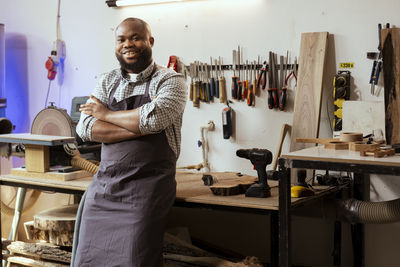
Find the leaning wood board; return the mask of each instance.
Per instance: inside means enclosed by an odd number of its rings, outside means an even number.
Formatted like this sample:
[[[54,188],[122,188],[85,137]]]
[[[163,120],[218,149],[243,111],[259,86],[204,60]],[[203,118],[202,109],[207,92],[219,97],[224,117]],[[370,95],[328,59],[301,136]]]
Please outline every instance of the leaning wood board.
[[[301,37],[301,41],[299,61],[299,69],[297,86],[295,99],[291,139],[290,151],[295,151],[307,147],[316,145],[314,144],[296,143],[296,138],[301,137],[314,138],[318,137],[322,92],[323,79],[325,60],[327,50],[328,38],[328,32],[315,32],[313,33],[303,33]]]
[[[396,144],[400,143],[400,28],[390,28],[388,29],[383,29],[381,33],[382,43],[383,66],[384,86],[385,119],[385,128],[386,140],[388,144]]]
[[[66,181],[84,178],[93,176],[92,174],[88,172],[83,170],[79,170],[68,173],[64,173],[60,172],[59,173],[57,169],[50,169],[50,171],[42,173],[32,172],[30,172],[23,168],[12,168],[10,174],[12,175],[20,177],[46,179],[64,181]]]

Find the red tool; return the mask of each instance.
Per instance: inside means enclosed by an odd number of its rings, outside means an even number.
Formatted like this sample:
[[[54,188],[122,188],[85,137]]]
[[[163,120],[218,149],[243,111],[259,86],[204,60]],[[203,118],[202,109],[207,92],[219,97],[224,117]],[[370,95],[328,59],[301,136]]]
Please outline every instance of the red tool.
[[[55,55],[56,51],[52,51],[51,54],[52,56],[48,58],[45,64],[45,66],[48,71],[47,78],[50,80],[54,80],[56,76],[57,72],[57,64],[54,60]]]
[[[169,57],[169,61],[167,67],[168,68],[169,68],[177,72],[178,72],[178,60],[177,56],[172,55],[172,56]]]
[[[262,88],[263,89],[267,88],[266,87],[267,73],[267,61],[264,61],[263,65],[261,69],[258,78],[257,76],[256,87],[258,89]]]

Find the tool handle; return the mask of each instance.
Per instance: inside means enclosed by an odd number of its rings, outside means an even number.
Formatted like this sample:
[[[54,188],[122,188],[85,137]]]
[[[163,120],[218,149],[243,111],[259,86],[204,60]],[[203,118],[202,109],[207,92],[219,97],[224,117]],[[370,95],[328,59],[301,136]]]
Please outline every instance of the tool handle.
[[[268,90],[268,107],[269,109],[273,109],[274,103],[273,95],[272,94],[272,90],[274,89],[270,88]]]
[[[212,97],[216,95],[215,83],[215,79],[213,78],[214,77],[210,78],[210,100],[212,100]]]
[[[371,73],[370,79],[369,83],[372,84],[374,79],[376,66],[377,65],[377,61],[375,60],[374,60]]]
[[[232,97],[233,99],[237,99],[238,98],[237,93],[238,95],[238,78],[237,76],[233,76],[232,79]]]
[[[242,85],[243,83],[243,86],[242,99],[246,99],[248,94],[248,81],[243,81]]]
[[[238,81],[238,85],[237,98],[239,101],[242,100],[242,85],[243,87],[242,81]]]
[[[272,92],[273,100],[273,104],[274,108],[278,108],[279,107],[279,103],[278,92],[277,88],[274,88]]]
[[[379,61],[377,64],[375,76],[375,84],[378,84],[378,82],[381,70],[382,61]]]
[[[224,77],[220,77],[219,81],[217,82],[219,82],[220,98],[220,103],[225,103],[227,99],[226,98],[226,87],[225,83],[226,85],[225,79]]]
[[[216,79],[214,80],[215,90],[215,97],[219,98],[220,96],[219,86],[219,82],[218,79]]]
[[[253,88],[253,84],[250,84],[247,96],[247,105],[249,106],[253,106],[254,97]]]
[[[211,91],[211,87],[210,83],[206,83],[206,94],[205,101],[207,102],[211,101],[212,96]]]
[[[195,107],[199,107],[199,88],[200,90],[199,86],[200,82],[196,81],[195,83],[194,81],[193,87],[194,85],[193,90],[193,106]]]
[[[194,83],[193,80],[190,84],[189,98],[191,102],[192,100],[193,102],[193,93],[194,87]]]
[[[279,110],[283,111],[285,108],[287,93],[287,87],[282,87],[281,92],[280,90],[279,106]]]

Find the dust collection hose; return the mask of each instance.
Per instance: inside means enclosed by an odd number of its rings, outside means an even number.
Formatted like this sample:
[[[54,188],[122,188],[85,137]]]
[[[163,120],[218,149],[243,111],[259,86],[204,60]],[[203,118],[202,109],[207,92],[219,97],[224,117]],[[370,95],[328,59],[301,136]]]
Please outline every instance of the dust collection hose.
[[[86,196],[86,191],[85,191],[82,197],[78,207],[75,224],[74,229],[73,243],[71,257],[71,261],[70,266],[73,267],[76,253],[76,251],[78,244],[80,228],[81,220],[83,209],[84,204]],[[75,156],[71,159],[71,165],[74,167],[78,167],[83,169],[93,174],[95,174],[98,170],[98,166],[95,164],[87,160],[82,158],[79,153],[80,152],[76,152]]]
[[[353,223],[376,224],[380,224],[391,223],[395,222],[400,221],[400,199],[393,200],[380,202],[372,202],[362,201],[354,199],[348,199],[344,200],[338,201],[339,208],[339,212],[348,222]]]

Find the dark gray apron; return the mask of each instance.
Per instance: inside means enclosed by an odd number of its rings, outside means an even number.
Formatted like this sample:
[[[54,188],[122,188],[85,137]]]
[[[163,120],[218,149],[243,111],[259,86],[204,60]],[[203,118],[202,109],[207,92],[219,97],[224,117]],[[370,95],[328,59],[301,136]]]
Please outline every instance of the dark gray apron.
[[[175,199],[176,191],[175,173],[176,169],[176,157],[169,145],[164,130],[160,133],[144,136],[137,139],[102,145],[101,160],[98,173],[93,177],[93,181],[88,189],[83,211],[78,247],[74,267],[81,267],[85,266],[98,267],[103,266],[112,267],[116,266],[125,267],[159,267],[163,266],[162,253],[163,235],[167,217]],[[147,81],[144,95],[133,96],[117,103],[114,94],[119,83],[115,85],[110,94],[108,108],[114,111],[135,109],[151,101],[149,94],[149,87],[150,81]]]

